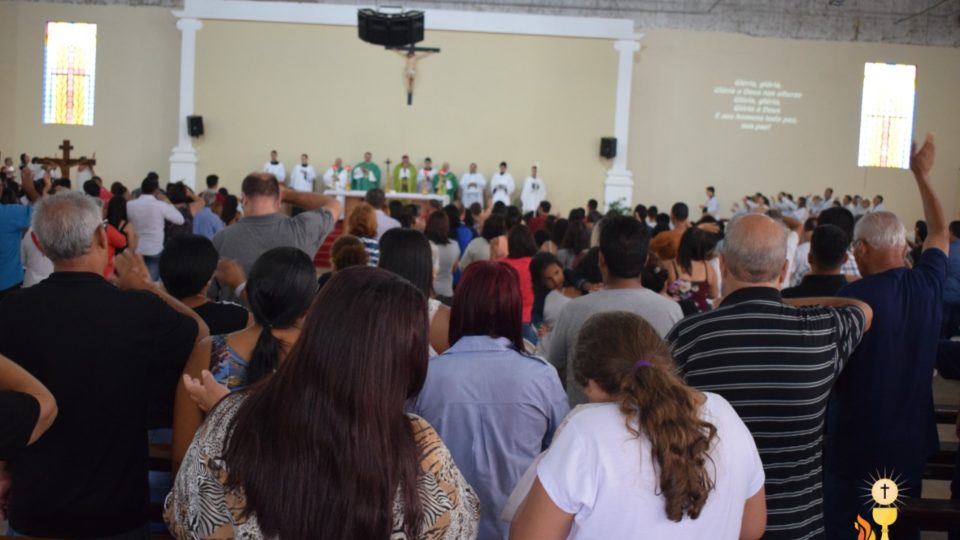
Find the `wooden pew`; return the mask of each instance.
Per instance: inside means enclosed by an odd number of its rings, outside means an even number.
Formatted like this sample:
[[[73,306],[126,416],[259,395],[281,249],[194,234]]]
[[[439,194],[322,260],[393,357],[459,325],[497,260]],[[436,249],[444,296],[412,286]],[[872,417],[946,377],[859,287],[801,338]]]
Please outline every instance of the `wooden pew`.
[[[905,498],[900,512],[904,521],[910,521],[925,531],[941,531],[960,530],[960,500],[940,499]],[[949,481],[953,479],[957,462],[958,442],[941,442],[939,450],[927,461],[924,473],[924,479]],[[937,425],[956,425],[958,412],[957,407],[939,405],[934,408]]]

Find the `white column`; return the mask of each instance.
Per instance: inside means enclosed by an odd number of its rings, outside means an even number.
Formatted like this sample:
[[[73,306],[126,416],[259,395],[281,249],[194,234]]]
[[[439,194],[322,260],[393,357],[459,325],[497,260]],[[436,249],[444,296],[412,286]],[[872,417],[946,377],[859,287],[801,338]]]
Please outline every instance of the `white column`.
[[[195,67],[196,59],[196,32],[202,28],[202,22],[196,19],[183,18],[178,20],[176,26],[181,32],[180,83],[180,95],[178,129],[178,144],[172,151],[170,158],[170,181],[183,181],[192,188],[196,190],[197,164],[197,154],[187,129],[187,116],[192,115],[194,110]]]
[[[630,103],[632,95],[632,80],[634,56],[640,48],[639,40],[643,35],[637,35],[637,40],[620,40],[615,42],[614,47],[619,53],[618,73],[616,94],[614,128],[614,135],[617,140],[617,154],[604,182],[604,202],[606,209],[616,201],[623,207],[632,207],[632,200],[634,183],[632,178],[632,174],[627,167],[627,155],[630,115]]]

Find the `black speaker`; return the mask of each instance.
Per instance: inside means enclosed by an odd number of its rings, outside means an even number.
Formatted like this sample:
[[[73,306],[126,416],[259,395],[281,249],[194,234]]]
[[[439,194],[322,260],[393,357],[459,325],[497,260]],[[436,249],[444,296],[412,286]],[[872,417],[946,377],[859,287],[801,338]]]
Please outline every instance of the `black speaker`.
[[[202,136],[204,133],[204,129],[203,120],[202,116],[195,115],[187,116],[188,132],[190,136],[195,137]]]
[[[420,11],[410,11],[394,14],[384,13],[370,9],[360,9],[358,13],[358,29],[360,40],[370,43],[390,47],[398,47],[418,43],[424,39],[424,14]]]
[[[611,159],[616,157],[617,151],[617,139],[614,137],[601,137],[600,156],[604,158]]]

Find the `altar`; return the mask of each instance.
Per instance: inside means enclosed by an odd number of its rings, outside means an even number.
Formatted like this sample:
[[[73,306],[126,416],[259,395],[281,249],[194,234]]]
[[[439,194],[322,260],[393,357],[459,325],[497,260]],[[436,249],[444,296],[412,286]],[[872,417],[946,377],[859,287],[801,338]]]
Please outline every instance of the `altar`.
[[[388,190],[385,194],[387,200],[398,200],[409,201],[421,207],[421,215],[426,216],[435,208],[430,204],[434,201],[438,201],[441,207],[450,204],[450,199],[449,195],[396,192]],[[349,190],[329,189],[324,191],[324,195],[332,197],[344,197],[344,206],[343,215],[345,218],[349,217],[352,211],[356,206],[364,201],[366,195],[366,191],[358,190]]]

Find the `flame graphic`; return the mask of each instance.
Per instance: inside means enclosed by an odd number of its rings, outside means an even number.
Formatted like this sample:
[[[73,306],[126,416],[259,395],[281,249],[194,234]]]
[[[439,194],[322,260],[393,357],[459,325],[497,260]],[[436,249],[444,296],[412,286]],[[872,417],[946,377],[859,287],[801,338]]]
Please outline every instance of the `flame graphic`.
[[[855,529],[859,531],[857,540],[876,540],[876,536],[872,529],[870,522],[866,520],[858,514],[856,522],[854,524]]]

